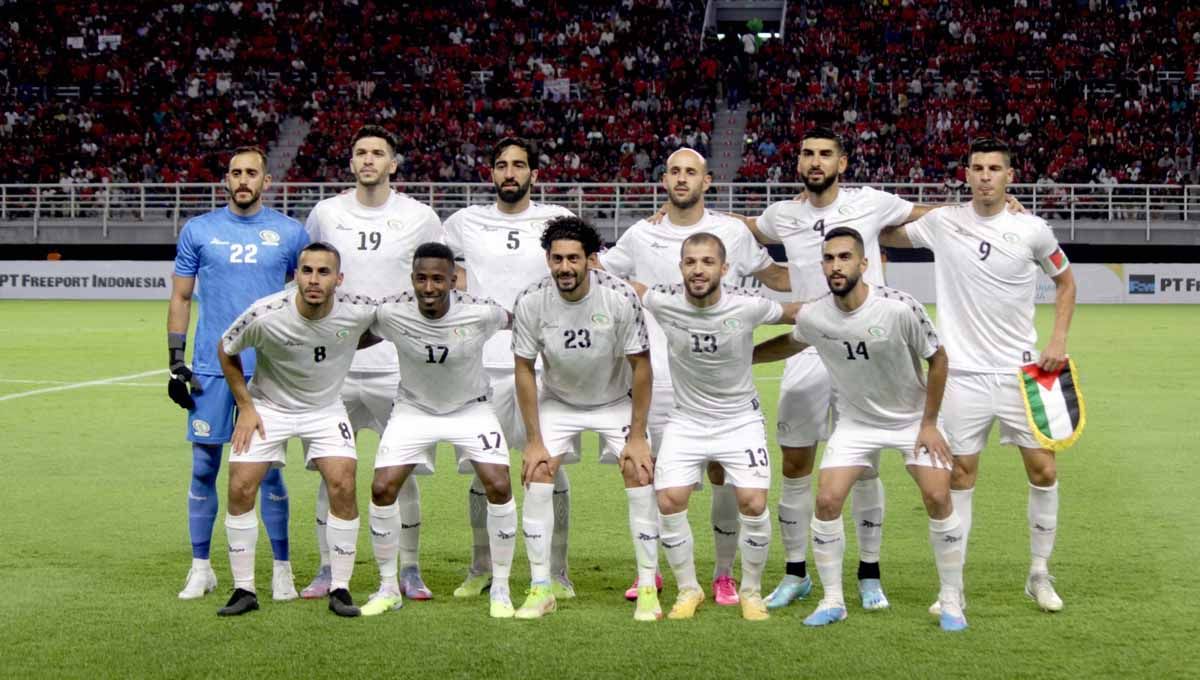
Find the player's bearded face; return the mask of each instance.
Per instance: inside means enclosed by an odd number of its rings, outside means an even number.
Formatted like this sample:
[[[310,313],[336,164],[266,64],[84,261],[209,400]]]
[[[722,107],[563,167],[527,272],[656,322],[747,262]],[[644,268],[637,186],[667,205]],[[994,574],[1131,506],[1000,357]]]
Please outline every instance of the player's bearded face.
[[[547,256],[549,267],[558,289],[561,293],[568,294],[575,293],[587,278],[588,258],[581,243],[571,240],[562,239],[554,241],[551,245],[551,249]]]
[[[667,191],[669,203],[677,209],[686,210],[696,205],[702,198],[710,183],[705,164],[695,154],[684,151],[674,153],[668,160],[669,166],[663,177],[663,185]]]
[[[683,254],[680,265],[686,290],[690,297],[698,299],[707,297],[720,287],[723,275],[727,272],[727,264],[723,261],[718,248],[714,245],[707,242],[688,246]]]
[[[495,187],[500,201],[509,204],[514,204],[519,202],[527,196],[533,183],[536,179],[536,172],[530,168],[527,152],[519,146],[507,146],[495,160],[492,167],[492,180]]]
[[[822,265],[829,289],[835,295],[843,297],[849,294],[858,284],[861,278],[865,260],[854,249],[854,243],[852,239],[844,238],[836,238],[832,241],[827,242],[823,256]]]
[[[342,278],[339,268],[337,257],[332,253],[316,251],[303,253],[297,268],[296,282],[305,302],[315,307],[325,304],[333,295]]]
[[[809,139],[803,143],[798,163],[798,173],[808,192],[815,194],[822,194],[832,186],[846,168],[847,159],[843,153],[839,151],[834,141],[822,139]]]
[[[226,188],[231,200],[237,208],[244,210],[250,209],[258,203],[269,180],[258,154],[254,153],[236,155],[231,161],[226,177]]]

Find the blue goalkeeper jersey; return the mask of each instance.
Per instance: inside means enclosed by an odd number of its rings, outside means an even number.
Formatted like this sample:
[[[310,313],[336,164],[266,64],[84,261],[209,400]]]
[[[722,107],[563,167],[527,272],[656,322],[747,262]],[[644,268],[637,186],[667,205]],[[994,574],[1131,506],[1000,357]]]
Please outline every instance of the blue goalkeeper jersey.
[[[193,347],[193,372],[200,375],[222,375],[217,353],[222,333],[256,300],[283,289],[288,276],[296,269],[299,252],[310,242],[307,233],[297,221],[264,206],[258,213],[247,217],[238,216],[226,207],[188,220],[180,234],[174,266],[175,276],[198,278],[193,299],[198,301],[198,318]],[[248,350],[240,354],[246,375],[252,374],[255,366],[254,351]]]

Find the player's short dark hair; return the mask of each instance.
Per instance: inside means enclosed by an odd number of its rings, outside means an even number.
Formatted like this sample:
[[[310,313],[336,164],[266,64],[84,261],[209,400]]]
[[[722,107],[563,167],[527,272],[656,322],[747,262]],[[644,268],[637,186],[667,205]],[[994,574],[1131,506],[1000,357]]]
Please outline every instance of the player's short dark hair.
[[[860,257],[865,256],[865,244],[860,232],[850,227],[837,227],[826,232],[823,241],[828,242],[835,238],[844,237],[848,237],[853,239],[855,243],[855,249]]]
[[[987,153],[996,152],[1002,154],[1007,165],[1011,166],[1011,150],[1009,145],[1002,140],[996,138],[986,137],[973,140],[971,143],[967,159],[969,167],[971,157],[977,153]]]
[[[496,143],[492,150],[491,159],[491,165],[494,166],[497,160],[507,148],[515,146],[525,151],[527,158],[528,167],[532,170],[538,170],[538,150],[536,146],[532,141],[515,137],[505,137]]]
[[[305,252],[326,252],[333,253],[337,267],[340,272],[340,266],[341,260],[340,253],[336,247],[327,241],[318,241],[310,243],[302,249],[298,257],[302,257]]]
[[[396,137],[388,130],[380,125],[370,124],[360,127],[354,134],[351,144],[352,148],[360,139],[371,137],[383,139],[387,144],[389,148],[389,152],[394,155],[396,151],[398,144]]]
[[[602,244],[601,238],[595,228],[583,219],[573,215],[564,215],[547,221],[541,240],[541,246],[546,252],[550,251],[552,245],[555,241],[564,240],[576,241],[581,244],[586,255],[590,256],[598,252]]]
[[[231,163],[233,158],[239,155],[248,154],[257,154],[260,159],[264,173],[266,172],[268,165],[267,153],[261,147],[257,146],[248,145],[235,148],[229,158],[229,163]]]
[[[802,137],[801,142],[811,139],[824,139],[833,141],[838,152],[844,154],[845,148],[841,136],[830,128],[818,126],[811,128],[804,133]]]
[[[693,234],[683,241],[680,253],[683,257],[683,251],[690,245],[708,243],[716,243],[721,262],[725,262],[727,255],[725,246],[722,240],[714,234],[707,232],[700,232]]]
[[[413,266],[415,269],[416,263],[419,259],[442,259],[448,261],[452,272],[455,266],[455,258],[453,252],[447,245],[437,242],[427,242],[419,245],[414,252],[413,259]]]

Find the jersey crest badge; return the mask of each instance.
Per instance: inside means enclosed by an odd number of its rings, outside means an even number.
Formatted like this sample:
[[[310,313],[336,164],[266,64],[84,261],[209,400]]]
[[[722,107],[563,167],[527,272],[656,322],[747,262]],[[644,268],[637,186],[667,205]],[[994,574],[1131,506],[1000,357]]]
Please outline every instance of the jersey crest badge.
[[[275,230],[264,229],[259,232],[260,239],[264,245],[270,245],[272,246],[280,244],[280,236]]]

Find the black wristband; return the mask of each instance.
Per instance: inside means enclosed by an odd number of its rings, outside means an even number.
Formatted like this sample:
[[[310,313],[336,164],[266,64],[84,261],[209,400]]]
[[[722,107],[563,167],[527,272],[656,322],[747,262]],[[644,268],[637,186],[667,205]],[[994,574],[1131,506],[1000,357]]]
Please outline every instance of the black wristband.
[[[168,333],[169,369],[185,364],[186,335],[179,333]]]

